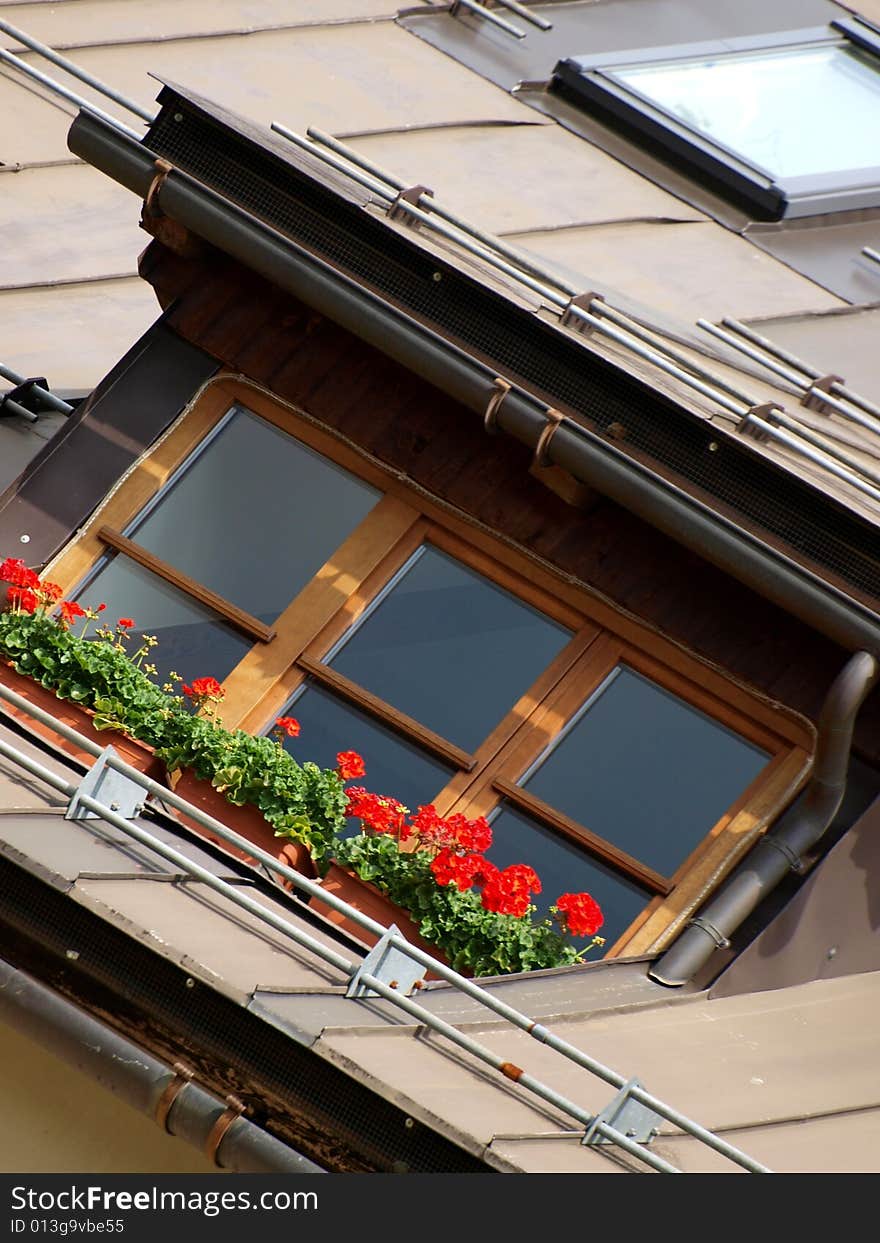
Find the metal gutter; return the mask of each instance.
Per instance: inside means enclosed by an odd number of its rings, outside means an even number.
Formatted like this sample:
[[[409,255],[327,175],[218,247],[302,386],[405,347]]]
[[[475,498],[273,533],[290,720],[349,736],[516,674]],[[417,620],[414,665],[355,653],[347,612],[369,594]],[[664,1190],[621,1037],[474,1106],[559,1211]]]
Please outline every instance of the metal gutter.
[[[672,945],[648,971],[649,977],[658,983],[675,987],[685,984],[706,964],[716,949],[726,947],[734,932],[789,871],[803,872],[805,856],[827,830],[842,803],[846,787],[852,738],[857,712],[880,674],[880,666],[874,657],[863,651],[853,654],[828,691],[819,720],[816,753],[809,785],[768,834],[759,839],[746,860],[740,864]]]
[[[173,168],[163,179],[159,196],[163,213],[397,361],[484,418],[494,395],[495,425],[534,450],[541,444],[544,462],[556,464],[848,650],[880,651],[880,619],[873,611],[773,547],[571,419],[563,416],[551,436],[547,402],[514,384],[499,403],[494,370],[269,225],[181,171]],[[155,154],[97,116],[80,113],[71,127],[67,142],[70,150],[144,199],[157,174]]]
[[[237,1103],[223,1102],[191,1080],[185,1070],[170,1067],[5,960],[0,959],[0,1018],[24,1036],[77,1071],[88,1076],[141,1113],[153,1119],[163,1129],[199,1149],[219,1167],[241,1173],[327,1173],[324,1169],[239,1115]]]

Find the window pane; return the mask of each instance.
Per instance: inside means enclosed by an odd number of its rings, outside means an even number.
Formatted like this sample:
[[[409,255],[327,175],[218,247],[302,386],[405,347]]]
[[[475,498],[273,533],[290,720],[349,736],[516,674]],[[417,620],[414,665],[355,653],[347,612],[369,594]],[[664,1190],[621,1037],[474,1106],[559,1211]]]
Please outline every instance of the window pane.
[[[107,604],[100,620],[113,628],[120,617],[131,617],[138,627],[132,632],[126,649],[132,654],[138,649],[140,635],[146,633],[157,636],[159,642],[146,659],[158,668],[157,680],[161,684],[173,669],[187,681],[200,676],[213,676],[222,681],[251,648],[251,642],[208,610],[178,590],[123,556],[117,555],[79,591],[77,598],[83,605]]]
[[[721,54],[711,58],[614,70],[615,76],[695,128],[776,177],[820,174],[880,165],[880,77],[873,59],[853,47],[829,46],[786,48],[743,54]]]
[[[671,874],[764,767],[768,754],[630,669],[618,668],[532,774],[520,782],[527,790],[666,876]]]
[[[523,862],[534,868],[542,881],[542,893],[531,898],[540,916],[544,916],[562,893],[588,892],[601,907],[606,921],[598,933],[611,945],[625,930],[650,899],[651,895],[588,856],[575,845],[509,807],[503,807],[499,815],[492,821],[493,843],[487,857],[500,867]]]
[[[239,407],[129,533],[137,543],[218,594],[267,623],[273,621],[373,507],[379,493],[309,449],[279,429]]]
[[[364,785],[375,793],[393,796],[414,811],[420,805],[430,803],[448,782],[451,770],[361,711],[348,705],[312,682],[307,682],[307,689],[292,701],[280,715],[293,715],[302,726],[299,738],[285,740],[285,747],[298,762],[311,760],[325,768],[336,768],[336,755],[341,751],[354,750],[364,758],[367,777],[353,781],[353,785]]]
[[[426,547],[420,552],[375,609],[357,626],[330,663],[334,669],[465,750],[473,751],[570,639],[570,632],[437,549]]]

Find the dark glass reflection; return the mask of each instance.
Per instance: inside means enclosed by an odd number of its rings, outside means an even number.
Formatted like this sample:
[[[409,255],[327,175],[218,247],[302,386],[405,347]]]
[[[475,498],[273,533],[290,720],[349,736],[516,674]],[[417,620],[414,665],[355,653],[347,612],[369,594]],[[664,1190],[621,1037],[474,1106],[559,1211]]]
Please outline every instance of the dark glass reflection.
[[[566,644],[571,633],[437,549],[426,547],[372,613],[357,627],[331,663],[333,668],[466,751],[473,751]]]
[[[599,904],[606,920],[598,935],[605,937],[609,947],[625,930],[652,896],[590,857],[572,843],[506,805],[492,822],[493,844],[487,855],[498,867],[524,862],[535,869],[542,882],[542,893],[531,897],[539,916],[546,916],[550,907],[562,893],[588,892]],[[596,949],[591,955],[602,956]]]
[[[137,543],[213,591],[268,624],[274,620],[374,506],[378,492],[309,449],[273,425],[239,407],[129,534]]]
[[[113,628],[121,617],[134,619],[137,628],[130,633],[127,649],[133,655],[144,633],[155,635],[159,641],[145,659],[157,667],[155,678],[161,686],[173,669],[187,681],[203,676],[213,676],[222,681],[251,648],[251,642],[185,594],[123,556],[117,555],[78,592],[77,598],[82,605],[96,606],[103,601],[107,606],[99,622]]]
[[[285,747],[297,761],[311,760],[324,768],[336,768],[336,755],[341,751],[354,750],[364,758],[367,775],[348,784],[364,785],[373,792],[393,796],[414,811],[421,805],[430,803],[449,780],[451,770],[361,711],[345,703],[309,680],[305,689],[280,715],[292,715],[300,722],[301,734],[297,739],[285,739]]]
[[[665,875],[670,876],[762,769],[768,758],[765,752],[635,672],[621,667],[530,778],[520,782],[528,791]]]

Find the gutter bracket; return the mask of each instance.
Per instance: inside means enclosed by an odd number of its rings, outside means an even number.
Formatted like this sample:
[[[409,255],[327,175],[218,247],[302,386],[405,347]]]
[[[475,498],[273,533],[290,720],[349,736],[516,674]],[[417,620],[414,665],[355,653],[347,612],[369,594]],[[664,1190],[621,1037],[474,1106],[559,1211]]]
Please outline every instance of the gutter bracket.
[[[143,810],[144,790],[139,784],[110,767],[107,761],[111,757],[118,758],[118,754],[113,747],[108,745],[96,759],[70,798],[64,819],[78,821],[101,818],[99,814],[82,806],[81,800],[84,795],[102,803],[125,819],[130,820]]]
[[[184,1062],[178,1061],[173,1064],[175,1075],[166,1086],[157,1104],[154,1119],[159,1128],[167,1133],[172,1134],[168,1126],[168,1120],[171,1109],[178,1096],[185,1086],[193,1080],[194,1072]]]
[[[493,391],[489,398],[483,418],[485,432],[491,435],[497,434],[497,417],[500,406],[511,390],[511,384],[498,375],[493,381]]]
[[[219,1148],[229,1129],[245,1112],[246,1107],[243,1102],[233,1095],[229,1095],[224,1099],[227,1107],[223,1114],[219,1117],[212,1128],[205,1145],[205,1154],[210,1162],[219,1168],[223,1168],[217,1158]]]
[[[659,1133],[662,1118],[652,1110],[642,1104],[631,1096],[632,1089],[645,1086],[635,1078],[625,1083],[608,1105],[594,1117],[581,1141],[581,1145],[590,1146],[614,1143],[615,1139],[602,1133],[601,1126],[613,1129],[638,1143],[650,1144]]]
[[[575,313],[577,308],[591,314],[592,304],[597,301],[601,302],[605,300],[602,294],[594,291],[590,291],[579,295],[573,296],[561,313],[560,320],[560,325],[574,329],[585,335],[589,335],[594,331],[593,326],[583,320],[583,318]]]
[[[712,939],[717,949],[728,948],[730,945],[730,941],[712,922],[702,916],[697,916],[688,921],[688,924],[697,928],[705,932]]]
[[[812,381],[810,387],[801,398],[801,405],[808,409],[814,410],[823,413],[827,413],[827,407],[822,397],[823,393],[831,394],[833,386],[837,384],[845,384],[844,378],[834,374],[828,374]]]
[[[408,207],[418,207],[420,199],[424,196],[434,197],[434,190],[424,185],[418,184],[399,191],[396,197],[389,205],[387,212],[388,220],[400,220],[414,228],[418,228],[421,222],[410,214]]]
[[[393,923],[363,960],[351,979],[346,994],[347,998],[356,999],[381,996],[362,981],[364,975],[372,976],[406,996],[410,995],[417,983],[425,978],[425,968],[391,942],[391,934],[403,935]]]

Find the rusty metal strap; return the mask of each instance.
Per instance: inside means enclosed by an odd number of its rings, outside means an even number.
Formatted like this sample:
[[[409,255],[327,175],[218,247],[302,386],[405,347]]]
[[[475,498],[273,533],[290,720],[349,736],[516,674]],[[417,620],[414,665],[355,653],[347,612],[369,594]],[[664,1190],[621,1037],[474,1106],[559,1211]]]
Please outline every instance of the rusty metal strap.
[[[231,1126],[245,1111],[245,1106],[243,1102],[233,1095],[228,1095],[226,1099],[227,1108],[217,1120],[212,1128],[205,1145],[205,1154],[211,1162],[219,1167],[217,1159],[218,1149]]]
[[[497,433],[497,416],[500,406],[511,390],[511,384],[499,376],[493,380],[493,391],[489,399],[484,415],[484,427],[486,432],[493,435]]]
[[[151,216],[159,216],[163,214],[158,203],[158,197],[168,175],[173,169],[173,165],[161,158],[157,158],[154,163],[155,174],[151,182],[144,200],[144,214]]]
[[[549,463],[548,451],[552,440],[564,418],[561,412],[553,408],[548,408],[545,413],[547,422],[539,437],[535,450],[533,466],[540,467],[546,467]]]
[[[168,1128],[167,1123],[171,1109],[181,1091],[194,1078],[194,1072],[182,1062],[175,1062],[173,1068],[176,1073],[174,1078],[170,1080],[158,1102],[155,1114],[155,1121],[161,1130],[171,1133]]]

